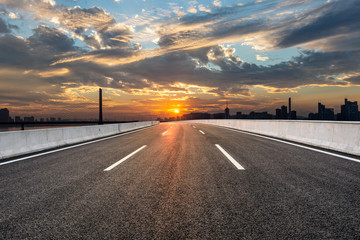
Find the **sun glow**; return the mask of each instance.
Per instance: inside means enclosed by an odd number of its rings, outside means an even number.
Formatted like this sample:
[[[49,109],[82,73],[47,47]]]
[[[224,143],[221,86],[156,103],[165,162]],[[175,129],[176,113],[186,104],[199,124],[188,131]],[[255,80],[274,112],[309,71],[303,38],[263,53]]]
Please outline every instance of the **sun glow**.
[[[177,114],[180,112],[178,111],[180,110],[176,109],[173,111]]]

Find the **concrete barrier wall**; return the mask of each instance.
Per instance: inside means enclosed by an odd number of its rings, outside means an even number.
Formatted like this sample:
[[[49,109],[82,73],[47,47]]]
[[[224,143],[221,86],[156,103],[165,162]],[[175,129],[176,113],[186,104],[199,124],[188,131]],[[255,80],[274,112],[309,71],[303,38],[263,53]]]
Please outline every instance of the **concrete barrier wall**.
[[[284,139],[302,143],[351,154],[360,156],[360,122],[345,122],[323,121],[272,120],[240,120],[230,119],[228,120],[192,120],[192,122],[210,124],[237,129],[241,130]]]
[[[62,146],[86,141],[94,139],[108,136],[141,128],[155,125],[160,123],[157,121],[150,121],[146,122],[140,122],[126,123],[102,125],[77,127],[55,128],[32,130],[18,131],[0,132],[0,159],[12,157],[20,155]]]

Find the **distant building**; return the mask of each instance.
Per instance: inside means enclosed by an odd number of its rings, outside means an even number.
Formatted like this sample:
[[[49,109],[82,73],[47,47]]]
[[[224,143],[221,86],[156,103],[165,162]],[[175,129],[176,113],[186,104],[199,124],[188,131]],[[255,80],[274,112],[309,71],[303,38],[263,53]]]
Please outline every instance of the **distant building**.
[[[311,111],[308,115],[308,119],[311,120],[319,120],[317,119],[318,117],[317,113],[312,113]]]
[[[185,114],[179,119],[184,120],[202,119],[209,119],[211,118],[211,114],[207,113],[198,112],[194,112],[194,113]]]
[[[356,121],[360,120],[359,117],[358,105],[357,101],[353,102],[349,101],[346,99],[345,100],[345,104],[343,105],[341,105],[341,120],[346,121]]]
[[[24,122],[28,122],[27,123],[31,122],[35,122],[35,118],[32,116],[30,117],[24,117]]]
[[[210,114],[208,113],[204,113],[198,112],[200,113],[191,113],[190,115],[192,120],[193,119],[210,119]]]
[[[320,104],[322,103],[318,103],[318,111],[319,119],[326,120],[335,120],[335,118],[334,109],[332,108],[326,108],[325,105]]]
[[[273,118],[271,114],[268,114],[268,112],[250,112],[249,116],[247,117],[250,119],[271,119]]]
[[[281,119],[287,119],[288,118],[287,107],[286,106],[282,106],[281,109]]]
[[[281,109],[276,109],[275,112],[275,118],[277,119],[281,119]]]
[[[216,113],[214,114],[213,115],[213,119],[225,119],[225,113]]]
[[[312,120],[335,120],[334,108],[326,108],[325,105],[324,105],[319,102],[318,105],[318,112],[316,113],[309,113],[309,119]]]
[[[290,118],[288,119],[294,119],[292,120],[297,119],[297,115],[296,110],[295,112],[294,110],[290,112]]]
[[[288,119],[287,107],[283,105],[281,108],[282,109],[276,109],[276,114],[275,118],[278,119]]]
[[[0,122],[9,122],[10,117],[9,112],[10,111],[6,108],[2,109],[0,109]]]
[[[22,121],[22,120],[20,116],[15,116],[15,123],[23,122]]]
[[[243,112],[237,112],[235,116],[233,117],[236,119],[242,119],[246,117],[241,113]]]

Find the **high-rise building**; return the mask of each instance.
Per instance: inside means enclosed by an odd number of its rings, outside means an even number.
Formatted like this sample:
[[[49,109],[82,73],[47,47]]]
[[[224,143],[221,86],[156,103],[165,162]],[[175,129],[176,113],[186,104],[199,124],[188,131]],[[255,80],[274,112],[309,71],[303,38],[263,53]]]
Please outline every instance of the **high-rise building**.
[[[281,109],[281,119],[287,119],[288,118],[287,107],[286,106],[282,106]]]
[[[341,105],[341,120],[346,121],[356,121],[360,120],[359,117],[358,105],[357,101],[353,102],[347,100],[349,99],[345,99],[345,104],[343,105]]]
[[[324,119],[325,107],[325,105],[324,105],[319,102],[318,105],[318,118],[320,119]]]
[[[10,118],[9,114],[9,110],[6,108],[2,109],[0,109],[0,122],[9,122],[9,116]]]
[[[282,109],[276,109],[276,117],[274,118],[279,119],[288,119],[288,115],[287,108],[284,104],[281,108]]]
[[[319,102],[318,105],[318,112],[314,114],[315,113],[309,113],[309,119],[312,120],[335,120],[334,108],[326,108],[325,105],[324,105]]]

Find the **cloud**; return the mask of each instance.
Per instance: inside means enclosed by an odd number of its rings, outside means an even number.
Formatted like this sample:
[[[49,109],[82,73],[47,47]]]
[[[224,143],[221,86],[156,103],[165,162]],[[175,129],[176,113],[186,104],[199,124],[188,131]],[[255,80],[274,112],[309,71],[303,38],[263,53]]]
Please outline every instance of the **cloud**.
[[[201,4],[198,6],[199,11],[204,12],[211,13],[211,10],[207,8]]]
[[[42,55],[47,55],[44,53],[52,54],[61,53],[70,51],[75,50],[74,44],[74,40],[70,38],[62,32],[57,29],[44,26],[40,26],[34,29],[33,28],[34,34],[30,37],[28,39],[30,42],[31,47],[35,48],[39,50],[42,49]]]
[[[8,26],[2,18],[0,18],[0,33],[9,33],[10,31],[9,27]]]
[[[346,35],[351,36],[355,33],[358,37],[360,33],[360,20],[358,16],[360,15],[360,6],[356,0],[350,0],[345,2],[341,1],[335,1],[307,12],[298,21],[298,27],[285,30],[279,33],[281,37],[277,45],[282,48],[292,46],[303,44],[317,40],[325,39],[326,38],[341,35],[347,37]],[[304,24],[300,23],[304,22]]]
[[[33,57],[30,52],[30,48],[26,41],[24,39],[18,38],[12,35],[7,35],[3,36],[0,36],[0,66],[3,67],[17,67],[32,66],[35,59]]]
[[[181,9],[183,8],[178,7],[176,8],[175,8],[173,12],[177,15],[178,18],[180,18],[186,15],[186,13]]]
[[[190,13],[196,14],[197,12],[196,8],[193,6],[191,7],[189,7],[187,11]]]
[[[52,0],[15,0],[17,1],[9,0],[2,0],[9,8],[16,9],[20,9],[23,11],[33,13],[35,20],[46,23],[49,21],[60,25],[69,31],[73,32],[73,35],[78,37],[85,42],[96,49],[101,48],[112,47],[118,43],[127,42],[130,37],[128,28],[120,25],[116,25],[116,21],[111,15],[101,8],[98,7],[84,8],[77,7],[71,8],[58,5]],[[96,40],[96,35],[100,36],[101,40]]]
[[[124,40],[124,46],[112,49],[101,49],[86,52],[74,47],[74,41],[58,29],[41,26],[34,29],[34,34],[27,39],[23,39],[8,35],[0,37],[0,50],[2,54],[0,58],[0,66],[8,66],[20,68],[22,73],[26,71],[25,66],[33,71],[27,71],[27,76],[39,77],[60,88],[69,84],[75,86],[88,85],[107,86],[128,93],[142,92],[144,88],[154,92],[172,88],[175,91],[183,91],[183,87],[176,86],[178,82],[210,89],[205,93],[215,96],[250,96],[250,87],[255,86],[261,86],[279,89],[288,89],[311,85],[345,85],[357,82],[335,78],[337,76],[358,70],[360,66],[357,60],[360,56],[360,51],[340,52],[329,52],[303,51],[301,55],[289,61],[265,67],[245,62],[235,55],[235,49],[221,45],[217,45],[188,50],[179,50],[175,52],[161,53],[154,56],[142,56],[143,53],[139,50],[127,45],[128,40]],[[109,29],[111,33],[125,30],[121,28]],[[76,57],[70,61],[62,61],[70,57]],[[50,66],[53,61],[58,61],[58,63]],[[109,65],[112,61],[116,65]],[[115,42],[120,41],[115,37]],[[265,57],[257,56],[264,59]]]
[[[20,17],[15,14],[16,13],[11,12],[10,11],[9,16],[11,19],[17,19]]]
[[[212,4],[216,7],[221,7],[221,5],[222,5],[220,0],[214,0]]]
[[[360,56],[360,52],[344,52],[330,53],[307,51],[303,52],[301,56],[297,57],[290,61],[265,67],[246,63],[235,57],[232,49],[221,46],[215,46],[208,48],[204,48],[197,52],[196,50],[173,53],[120,66],[121,71],[126,72],[128,76],[133,76],[137,78],[145,78],[150,81],[164,86],[178,82],[213,88],[212,92],[219,96],[224,96],[234,94],[241,96],[249,95],[249,87],[254,86],[262,86],[270,88],[283,89],[290,89],[308,85],[339,86],[345,86],[350,84],[348,82],[332,76],[340,75],[351,71],[355,71],[359,68],[359,64],[355,59]],[[210,64],[220,67],[218,69],[212,69],[205,64]],[[347,63],[348,60],[353,61],[352,65]],[[200,61],[203,65],[199,65],[196,60]],[[201,55],[204,60],[199,60]]]
[[[256,56],[256,60],[261,61],[266,61],[270,58],[266,56],[262,56],[257,54]]]
[[[115,23],[115,21],[113,17],[102,9],[98,7],[87,8],[74,7],[76,8],[68,8],[58,9],[62,11],[60,11],[59,21],[61,25],[65,26],[69,29],[77,31],[84,31],[85,28],[89,28],[93,27],[98,31],[103,31],[107,28]]]
[[[225,42],[241,42],[247,45],[251,45],[254,49],[273,50],[297,46],[302,46],[311,49],[321,49],[327,51],[338,51],[342,48],[348,50],[352,49],[355,50],[359,48],[357,42],[360,37],[360,19],[357,17],[360,13],[360,7],[355,0],[350,0],[345,3],[337,1],[327,3],[310,5],[311,1],[291,1],[278,3],[274,1],[267,1],[254,3],[244,4],[240,6],[226,7],[218,7],[212,11],[208,11],[204,12],[204,6],[199,6],[199,11],[203,11],[203,14],[191,15],[186,15],[177,21],[168,23],[166,25],[159,27],[158,32],[160,37],[159,44],[161,47],[165,47],[172,51],[175,50],[198,48],[219,44]]]

